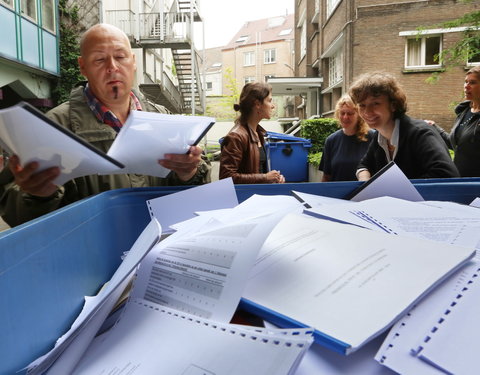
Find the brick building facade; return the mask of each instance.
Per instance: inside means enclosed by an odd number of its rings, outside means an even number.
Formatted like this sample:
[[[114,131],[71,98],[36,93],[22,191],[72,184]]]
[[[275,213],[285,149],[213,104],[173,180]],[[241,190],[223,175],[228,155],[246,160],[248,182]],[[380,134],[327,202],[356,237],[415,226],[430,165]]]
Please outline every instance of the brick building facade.
[[[318,115],[331,116],[336,100],[346,91],[357,76],[368,71],[380,70],[389,72],[397,77],[406,90],[409,107],[408,114],[413,117],[431,119],[447,128],[451,126],[453,119],[453,105],[462,99],[463,83],[466,69],[480,61],[465,62],[464,66],[446,67],[434,60],[433,56],[443,49],[448,48],[464,36],[461,28],[445,29],[440,26],[443,22],[455,19],[467,13],[480,9],[479,2],[463,2],[456,0],[419,0],[413,1],[387,0],[295,0],[295,71],[297,77],[323,77],[323,82],[320,92]],[[440,78],[435,84],[425,82],[434,73],[438,73]]]

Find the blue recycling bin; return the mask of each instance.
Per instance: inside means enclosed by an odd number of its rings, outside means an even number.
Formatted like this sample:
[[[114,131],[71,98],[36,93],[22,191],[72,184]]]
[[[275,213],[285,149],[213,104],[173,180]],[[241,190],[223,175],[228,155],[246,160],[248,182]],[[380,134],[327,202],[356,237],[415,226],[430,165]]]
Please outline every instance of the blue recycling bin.
[[[308,150],[312,145],[310,140],[281,133],[267,132],[266,141],[266,147],[267,157],[269,164],[271,170],[278,170],[285,178],[286,182],[308,182]]]
[[[120,263],[123,252],[129,249],[151,218],[145,201],[179,191],[190,187],[159,187],[155,188],[121,189],[105,192],[72,204],[61,209],[19,226],[0,233],[0,354],[0,375],[16,374],[32,361],[52,348],[57,338],[66,332],[82,308],[85,296],[97,293],[102,284],[109,280]],[[235,185],[240,203],[254,194],[269,195],[290,195],[292,190],[338,198],[347,197],[361,182],[331,182],[327,183]],[[467,204],[480,195],[480,179],[448,179],[442,180],[413,180],[414,184],[425,199],[451,201]]]

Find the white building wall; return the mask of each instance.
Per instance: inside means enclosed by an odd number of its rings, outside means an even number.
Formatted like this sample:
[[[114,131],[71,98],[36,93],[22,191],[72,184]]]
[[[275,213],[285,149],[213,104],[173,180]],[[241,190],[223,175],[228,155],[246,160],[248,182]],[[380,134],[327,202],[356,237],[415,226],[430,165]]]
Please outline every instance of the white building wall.
[[[206,96],[221,96],[222,94],[222,73],[223,72],[219,71],[218,72],[206,73],[205,76],[205,84],[204,86],[206,91]],[[210,90],[206,90],[207,84],[208,81],[212,84],[212,88]]]
[[[50,82],[47,78],[18,68],[1,62],[0,67],[0,87],[11,85],[16,92],[24,98],[51,98]]]

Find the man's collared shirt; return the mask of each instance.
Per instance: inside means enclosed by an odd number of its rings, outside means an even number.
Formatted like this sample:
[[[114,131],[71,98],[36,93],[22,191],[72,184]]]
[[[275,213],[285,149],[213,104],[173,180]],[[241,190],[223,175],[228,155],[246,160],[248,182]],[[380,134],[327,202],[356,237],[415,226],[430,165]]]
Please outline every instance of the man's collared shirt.
[[[87,104],[91,110],[98,120],[110,126],[118,133],[123,125],[121,122],[110,109],[100,102],[91,91],[87,82],[87,84],[84,90],[84,94],[86,98]],[[131,90],[130,95],[130,111],[135,110],[142,110],[141,104],[135,95]]]

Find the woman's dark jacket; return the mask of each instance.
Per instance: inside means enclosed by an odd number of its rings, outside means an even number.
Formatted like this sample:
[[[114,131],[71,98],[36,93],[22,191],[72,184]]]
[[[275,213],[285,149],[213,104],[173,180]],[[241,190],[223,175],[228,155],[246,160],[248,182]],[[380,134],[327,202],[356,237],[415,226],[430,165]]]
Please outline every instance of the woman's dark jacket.
[[[455,151],[454,162],[459,172],[462,177],[480,177],[480,114],[476,114],[468,124],[464,126],[460,126],[466,114],[470,109],[470,101],[464,101],[455,108],[455,112],[457,116],[450,133],[448,133],[440,127],[435,127],[439,132],[441,136],[449,148]]]
[[[399,140],[398,149],[394,161],[403,172],[410,179],[441,178],[458,177],[459,173],[452,160],[445,144],[435,129],[422,120],[413,119],[406,115],[400,116]],[[378,142],[378,133],[376,134],[365,155],[360,162],[358,168],[364,168],[368,169],[372,176],[388,163],[387,158],[384,151]]]

